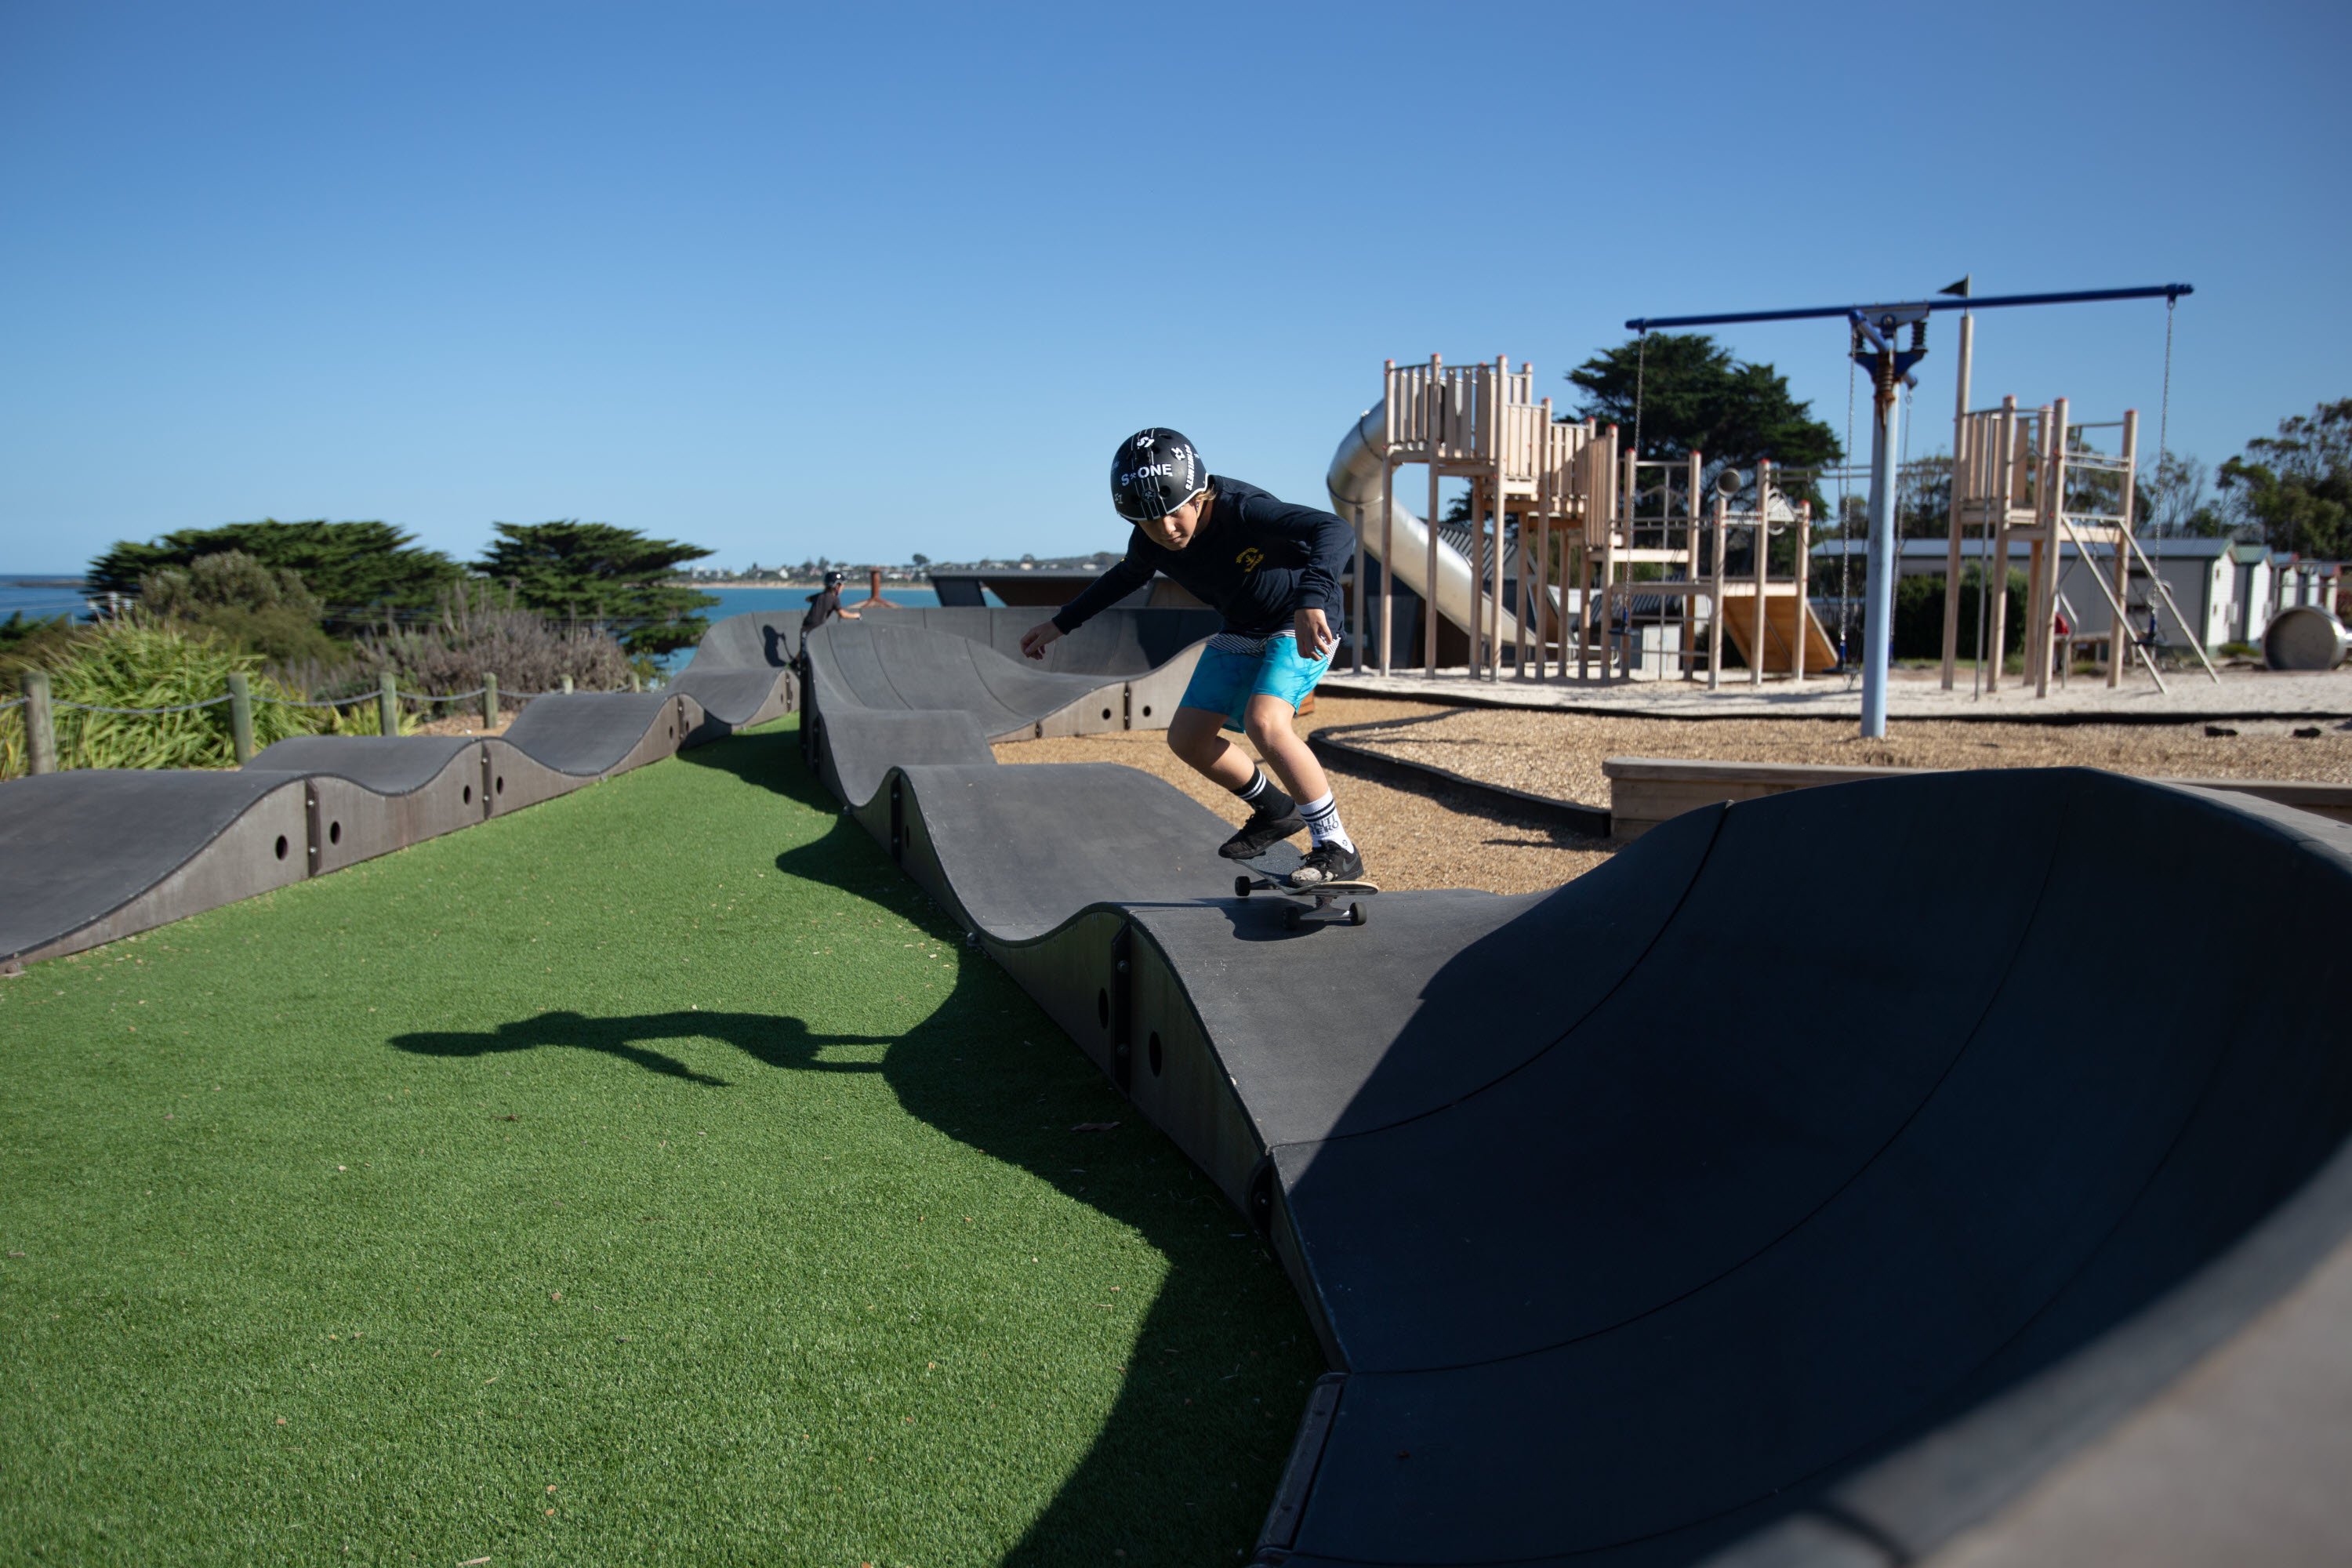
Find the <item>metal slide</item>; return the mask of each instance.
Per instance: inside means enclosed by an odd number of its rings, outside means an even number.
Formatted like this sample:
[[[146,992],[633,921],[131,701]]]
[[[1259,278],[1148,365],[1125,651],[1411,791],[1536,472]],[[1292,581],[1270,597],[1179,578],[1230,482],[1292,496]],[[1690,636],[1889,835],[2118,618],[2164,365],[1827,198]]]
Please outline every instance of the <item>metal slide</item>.
[[[1398,583],[1427,600],[1433,598],[1440,616],[1468,634],[1475,626],[1473,566],[1465,556],[1440,539],[1438,552],[1438,581],[1433,596],[1427,583],[1428,524],[1399,501],[1391,501],[1391,514],[1396,562],[1385,563]],[[1381,468],[1384,454],[1383,405],[1377,404],[1356,422],[1337,447],[1327,476],[1327,488],[1338,514],[1358,526],[1369,555],[1379,558],[1381,541]],[[1497,637],[1506,646],[1517,642],[1517,620],[1507,609],[1499,610]],[[1396,628],[1401,641],[1406,637],[1406,627]]]

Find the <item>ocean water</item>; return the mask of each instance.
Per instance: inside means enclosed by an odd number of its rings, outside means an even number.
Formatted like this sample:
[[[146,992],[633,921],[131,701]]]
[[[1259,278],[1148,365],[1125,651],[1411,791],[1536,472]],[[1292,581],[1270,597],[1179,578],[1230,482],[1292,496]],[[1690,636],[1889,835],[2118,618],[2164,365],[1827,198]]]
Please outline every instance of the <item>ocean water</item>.
[[[817,590],[804,586],[788,587],[712,587],[700,590],[721,601],[701,613],[712,623],[737,614],[788,612],[796,616],[805,610],[808,600]],[[938,607],[939,600],[935,589],[886,584],[882,597],[894,604],[908,607]],[[844,586],[845,605],[853,609],[867,596],[867,583],[855,582]],[[694,652],[689,647],[665,658],[661,662],[667,671],[683,668]],[[985,595],[988,605],[1000,606],[1002,602],[992,593]]]
[[[89,618],[86,604],[79,590],[70,586],[21,586],[15,577],[0,574],[0,622],[5,622],[13,614],[21,612],[28,620],[50,618],[60,614],[69,614],[79,619]]]
[[[808,587],[711,587],[698,590],[721,601],[702,613],[712,623],[732,615],[757,612],[775,613],[781,608],[804,609],[809,597],[819,590]],[[937,607],[939,602],[936,589],[886,585],[883,597],[893,603],[909,607]],[[844,600],[851,608],[867,596],[867,584],[860,581],[845,586]]]

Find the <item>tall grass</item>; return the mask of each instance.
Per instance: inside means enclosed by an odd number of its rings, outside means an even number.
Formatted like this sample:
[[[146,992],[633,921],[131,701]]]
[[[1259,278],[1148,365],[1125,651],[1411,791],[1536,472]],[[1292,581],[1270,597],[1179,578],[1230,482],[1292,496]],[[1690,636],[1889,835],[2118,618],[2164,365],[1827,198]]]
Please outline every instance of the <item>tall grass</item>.
[[[132,615],[79,633],[61,656],[49,662],[58,763],[61,768],[226,768],[235,763],[228,703],[169,713],[89,713],[64,703],[118,709],[179,708],[225,696],[230,673],[244,672],[250,681],[256,748],[294,736],[319,732],[376,733],[379,721],[372,700],[347,713],[287,706],[303,694],[263,670],[261,656],[242,651],[215,633]],[[18,708],[0,731],[0,777],[19,777],[29,771],[25,709]]]
[[[477,689],[495,671],[509,708],[520,704],[526,693],[555,690],[568,675],[581,690],[628,689],[632,668],[617,641],[599,626],[548,621],[492,586],[460,582],[444,594],[438,623],[362,636],[347,659],[268,660],[223,630],[142,611],[71,633],[68,641],[34,661],[48,668],[57,701],[129,709],[174,708],[223,696],[230,672],[244,671],[251,681],[257,748],[296,734],[380,734],[378,683],[387,670],[404,691],[446,698]],[[69,768],[205,768],[234,765],[228,706],[225,703],[182,713],[100,715],[61,706],[55,710],[59,766]],[[27,772],[26,732],[21,709],[0,718],[0,779]],[[285,702],[308,698],[340,706],[295,709]],[[405,703],[400,723],[404,731],[412,721]],[[457,710],[427,702],[425,710]]]

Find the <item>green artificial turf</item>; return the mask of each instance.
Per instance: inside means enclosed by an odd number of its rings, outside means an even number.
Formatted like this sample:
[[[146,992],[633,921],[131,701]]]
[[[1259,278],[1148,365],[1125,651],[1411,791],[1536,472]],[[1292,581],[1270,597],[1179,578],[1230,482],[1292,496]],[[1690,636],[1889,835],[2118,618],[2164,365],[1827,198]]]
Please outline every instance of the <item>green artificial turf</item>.
[[[0,1560],[79,1563],[1234,1563],[1255,1538],[1320,1356],[1289,1285],[1219,1194],[808,780],[788,721],[495,822],[0,983]]]

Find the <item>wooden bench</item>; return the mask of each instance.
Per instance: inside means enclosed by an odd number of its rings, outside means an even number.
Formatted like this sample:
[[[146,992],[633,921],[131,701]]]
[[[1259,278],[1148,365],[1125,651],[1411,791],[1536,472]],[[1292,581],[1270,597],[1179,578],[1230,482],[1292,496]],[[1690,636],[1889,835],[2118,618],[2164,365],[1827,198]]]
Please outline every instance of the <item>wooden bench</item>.
[[[1807,787],[1911,774],[1934,770],[1627,757],[1605,758],[1602,770],[1611,783],[1612,829],[1619,838],[1632,838],[1688,810],[1717,803],[1742,801]],[[2352,784],[2232,779],[2169,778],[2152,781],[2240,793],[2345,822],[2352,822]]]

